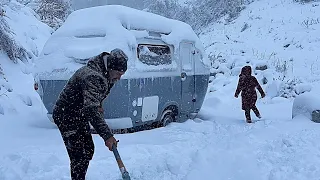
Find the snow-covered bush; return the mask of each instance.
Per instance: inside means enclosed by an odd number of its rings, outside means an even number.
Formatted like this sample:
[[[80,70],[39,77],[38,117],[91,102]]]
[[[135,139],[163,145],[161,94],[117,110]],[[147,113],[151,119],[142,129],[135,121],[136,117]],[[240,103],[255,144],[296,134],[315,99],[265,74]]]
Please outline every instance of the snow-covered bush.
[[[320,94],[312,93],[305,93],[296,97],[293,103],[292,112],[292,118],[293,118],[299,115],[302,115],[313,121],[318,122],[320,122],[320,100],[319,96]]]
[[[259,70],[255,70],[255,74],[258,80],[262,85],[266,85],[266,95],[272,98],[277,97],[289,98],[293,98],[297,96],[306,92],[310,92],[312,88],[310,84],[298,78],[282,77],[283,72],[278,72],[277,69],[273,68],[269,68],[263,71]],[[264,63],[258,63],[258,65],[262,65]]]
[[[224,63],[226,61],[224,60],[226,59],[222,59],[222,57],[220,53],[216,54],[211,52],[208,54],[208,58],[211,64],[211,67],[213,67],[217,65],[218,63],[217,64],[218,60],[220,62],[223,60]]]
[[[313,2],[317,2],[320,0],[294,0],[292,1],[297,2],[303,4]]]
[[[295,88],[297,84],[301,83],[301,81],[297,79],[289,79],[286,81],[282,81],[282,84],[279,92],[279,96],[282,97],[287,98],[296,97],[297,95],[295,89]]]
[[[274,62],[273,62],[275,67],[275,71],[280,74],[279,78],[282,78],[283,81],[285,79],[288,72],[289,67],[288,62],[284,60],[279,59],[277,60]]]
[[[303,82],[299,79],[295,78],[294,79],[290,79],[281,81],[280,79],[280,83],[281,82],[278,88],[278,96],[286,98],[294,98],[297,96],[307,92],[310,92],[312,89],[311,85],[308,83]]]
[[[308,28],[313,25],[318,24],[320,23],[320,19],[319,18],[315,19],[316,18],[309,18],[308,16],[308,18],[302,21],[301,24],[303,26],[307,28]]]
[[[258,70],[263,71],[267,69],[268,69],[268,63],[264,61],[265,62],[260,62],[255,64],[255,70]]]

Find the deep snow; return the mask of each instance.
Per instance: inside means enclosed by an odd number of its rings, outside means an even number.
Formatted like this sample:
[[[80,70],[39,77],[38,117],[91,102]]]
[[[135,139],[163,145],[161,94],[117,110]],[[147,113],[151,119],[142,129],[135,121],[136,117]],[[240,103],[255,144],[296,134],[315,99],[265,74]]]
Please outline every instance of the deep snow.
[[[207,48],[207,53],[221,51],[227,60],[227,64],[219,64],[218,73],[210,84],[204,105],[198,117],[193,120],[189,120],[184,123],[173,123],[166,127],[130,134],[114,135],[119,141],[119,152],[130,174],[132,179],[147,180],[153,179],[166,180],[192,180],[197,179],[232,180],[318,180],[320,176],[320,145],[318,139],[320,132],[319,125],[302,116],[291,118],[293,99],[279,97],[278,81],[272,81],[272,77],[277,78],[278,74],[272,64],[273,59],[266,62],[269,66],[268,71],[257,72],[260,81],[263,76],[269,77],[269,82],[262,87],[269,90],[265,99],[258,99],[257,105],[264,119],[251,124],[246,124],[240,106],[240,100],[233,97],[238,77],[238,72],[247,59],[251,60],[253,67],[267,59],[264,55],[249,52],[261,52],[268,50],[265,54],[275,51],[283,59],[296,58],[294,75],[301,77],[304,83],[297,87],[298,91],[302,90],[305,83],[311,86],[310,90],[315,93],[319,92],[320,85],[316,80],[320,78],[316,72],[310,72],[308,57],[312,61],[316,61],[317,36],[313,34],[319,29],[319,25],[313,25],[309,31],[300,27],[297,23],[309,16],[316,18],[319,13],[319,6],[293,4],[290,0],[279,1],[261,0],[250,5],[234,23],[229,25],[220,25],[223,31],[211,31],[219,29],[219,25],[215,24],[205,34],[200,36]],[[69,179],[69,163],[67,154],[58,131],[45,116],[45,112],[37,95],[33,90],[33,82],[31,74],[23,72],[29,67],[23,64],[15,65],[2,54],[0,58],[2,67],[10,85],[14,91],[0,97],[0,103],[3,108],[4,115],[0,114],[0,180],[36,180]],[[88,180],[111,179],[121,179],[117,165],[112,153],[107,149],[99,136],[94,135],[95,147],[96,151],[89,168],[87,176]],[[303,52],[294,48],[288,51],[279,46],[286,42],[278,40],[274,41],[273,37],[282,38],[284,33],[291,37],[310,36],[312,43],[305,42],[305,38],[296,42],[306,47]],[[251,27],[245,31],[245,35],[239,35],[239,25],[248,20],[247,15],[251,10],[256,18],[252,18]],[[273,29],[279,29],[273,35],[263,32],[268,25]],[[237,38],[238,43],[225,39],[225,35],[229,35],[230,39]],[[230,70],[229,66],[235,59],[241,59],[234,63],[234,68]],[[208,46],[217,40],[222,45]],[[303,17],[297,12],[311,13]],[[29,101],[28,96],[32,102],[32,106],[27,106]],[[273,16],[274,21],[264,20]],[[270,43],[266,45],[261,44],[262,40]],[[287,11],[282,17],[279,12]],[[303,67],[308,73],[302,73]],[[257,119],[252,113],[253,120]],[[240,53],[242,49],[247,53]],[[261,36],[252,36],[257,33]],[[261,60],[256,59],[261,56]]]
[[[266,99],[259,100],[258,106],[263,116],[263,120],[250,124],[246,124],[240,108],[239,99],[234,99],[230,95],[219,94],[207,96],[200,118],[182,123],[174,123],[166,127],[132,134],[114,135],[119,141],[119,151],[132,179],[206,179],[232,179],[236,180],[253,179],[270,179],[274,180],[295,179],[317,179],[320,174],[318,164],[320,155],[319,146],[317,138],[320,134],[318,125],[305,118],[296,118],[291,121],[291,110],[292,102],[283,98],[270,100]],[[0,131],[0,141],[7,145],[1,148],[0,179],[68,179],[69,174],[68,165],[68,158],[61,138],[58,131],[47,124],[36,127],[28,122],[20,122],[21,119],[37,120],[41,122],[43,118],[36,117],[32,112],[16,117],[4,126],[12,131]],[[100,137],[94,134],[96,151],[88,171],[88,179],[120,179],[121,177],[112,153],[108,151]]]

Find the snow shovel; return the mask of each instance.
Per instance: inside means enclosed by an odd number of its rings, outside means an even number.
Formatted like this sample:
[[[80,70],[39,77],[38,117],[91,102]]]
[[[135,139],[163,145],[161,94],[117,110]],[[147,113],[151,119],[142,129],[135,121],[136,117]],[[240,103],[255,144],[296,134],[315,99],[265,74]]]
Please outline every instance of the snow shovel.
[[[122,161],[118,151],[115,145],[113,145],[112,148],[112,150],[116,159],[118,166],[122,175],[123,180],[131,180],[129,174],[126,169]]]

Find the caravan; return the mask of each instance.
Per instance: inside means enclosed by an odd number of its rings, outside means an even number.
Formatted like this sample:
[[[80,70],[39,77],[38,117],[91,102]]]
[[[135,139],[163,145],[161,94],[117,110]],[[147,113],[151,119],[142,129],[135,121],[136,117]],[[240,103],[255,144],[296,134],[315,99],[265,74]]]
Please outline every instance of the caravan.
[[[37,71],[35,78],[35,87],[43,102],[49,118],[51,118],[53,107],[62,89],[74,72],[85,64],[88,59],[104,51],[108,52],[115,48],[121,48],[128,56],[128,69],[124,76],[113,87],[108,97],[103,103],[105,120],[111,129],[134,129],[146,125],[155,124],[164,126],[173,121],[180,122],[192,117],[198,113],[202,105],[207,91],[209,75],[208,61],[205,57],[202,44],[192,29],[188,24],[154,14],[118,5],[107,5],[78,10],[69,15],[66,21],[47,41],[40,56],[36,61]]]

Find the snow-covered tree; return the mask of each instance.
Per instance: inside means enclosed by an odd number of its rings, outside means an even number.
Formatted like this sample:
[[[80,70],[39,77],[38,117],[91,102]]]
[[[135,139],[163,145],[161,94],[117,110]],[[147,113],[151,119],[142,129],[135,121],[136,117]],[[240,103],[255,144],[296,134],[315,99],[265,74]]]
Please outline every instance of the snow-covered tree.
[[[178,8],[181,8],[177,2],[178,1],[172,0],[145,0],[144,2],[146,6],[146,9],[144,10],[150,11],[157,14],[161,14],[163,16],[173,18],[176,16],[177,11],[174,11],[175,9],[179,11],[181,10]]]
[[[150,12],[161,15],[162,16],[167,17],[172,19],[176,19],[187,23],[192,25],[192,19],[193,15],[190,8],[187,6],[183,6],[176,0],[144,0],[144,10]]]
[[[235,19],[244,8],[244,5],[251,3],[254,0],[191,0],[187,1],[184,5],[180,4],[177,0],[144,0],[145,10],[150,12],[164,16],[170,18],[179,20],[187,23],[191,25],[193,29],[197,31],[202,27],[206,26],[211,23],[215,22],[222,17],[226,17],[226,21],[229,22]]]
[[[69,1],[70,0],[38,0],[38,7],[36,10],[41,19],[41,21],[45,23],[54,29],[56,29],[60,27],[67,17],[72,11],[71,5]]]
[[[194,26],[198,27],[196,28],[202,27],[214,22],[223,17],[226,17],[226,22],[229,22],[235,19],[240,13],[242,9],[243,11],[245,3],[246,4],[251,2],[250,1],[238,0],[195,0],[192,4],[192,8],[193,16],[196,17],[196,22]]]
[[[20,46],[17,42],[16,43],[13,37],[14,33],[15,32],[12,32],[6,20],[7,17],[4,8],[3,9],[4,4],[0,4],[0,40],[1,38],[0,45],[0,49],[8,55],[8,57],[16,63],[18,58],[19,59],[24,60],[27,56],[26,50]]]

